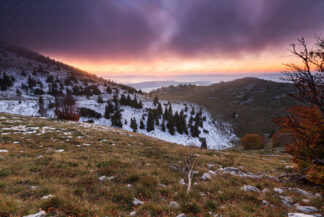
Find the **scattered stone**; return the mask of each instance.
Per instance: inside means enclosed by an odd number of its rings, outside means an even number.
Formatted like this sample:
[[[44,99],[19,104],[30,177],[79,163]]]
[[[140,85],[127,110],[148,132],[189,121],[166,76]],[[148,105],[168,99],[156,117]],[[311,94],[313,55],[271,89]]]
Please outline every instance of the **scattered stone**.
[[[263,200],[262,203],[264,205],[269,205],[269,202],[265,200]]]
[[[116,177],[112,176],[109,176],[111,177],[107,177],[106,180],[109,181],[114,179]]]
[[[297,188],[288,188],[288,190],[294,191],[308,198],[313,198],[314,196],[314,195],[304,190]]]
[[[133,205],[136,206],[144,204],[145,203],[141,201],[136,198],[134,198],[133,201]]]
[[[212,164],[207,164],[207,167],[210,169],[214,167],[216,165]]]
[[[43,158],[43,157],[44,156],[40,155],[36,158],[38,159]]]
[[[64,152],[64,149],[59,149],[54,152],[56,152],[61,153],[59,152]]]
[[[164,184],[158,184],[159,187],[168,188],[168,186]]]
[[[127,184],[127,188],[131,188],[133,186],[131,184]]]
[[[29,189],[33,191],[39,188],[39,186],[30,186]]]
[[[41,211],[40,212],[33,214],[28,215],[26,216],[22,216],[25,217],[46,217],[46,212],[45,211]]]
[[[136,216],[136,211],[133,211],[128,215],[132,216]]]
[[[281,194],[285,191],[281,188],[273,188],[273,191],[279,194]]]
[[[305,203],[310,203],[310,199],[303,199],[302,201]]]
[[[91,144],[85,144],[87,143],[83,144],[83,146],[91,146]]]
[[[17,141],[14,141],[13,144],[19,144],[21,142]]]
[[[169,204],[170,207],[173,208],[179,208],[180,207],[178,203],[174,201],[171,201]]]
[[[201,178],[201,179],[205,181],[208,180],[212,179],[211,175],[208,173],[204,173]]]
[[[44,196],[40,199],[43,200],[49,199],[54,197],[54,195],[50,194],[45,196]]]
[[[269,189],[268,188],[264,188],[262,191],[262,193],[270,192],[269,191]]]
[[[319,211],[316,207],[310,206],[296,206],[296,208],[299,212],[308,213],[318,212]]]
[[[180,214],[175,217],[185,217],[187,216],[183,213]]]
[[[201,197],[207,197],[207,195],[205,193],[201,192],[199,193]]]
[[[217,173],[211,170],[209,170],[208,173],[212,175],[216,175]]]
[[[279,196],[281,199],[283,204],[287,207],[291,207],[291,204],[293,201],[291,197],[283,196],[279,195]]]
[[[194,169],[193,174],[199,174],[199,171],[195,171]]]
[[[321,194],[320,193],[316,193],[315,196],[316,197],[321,197]]]
[[[8,153],[8,150],[6,149],[0,149],[0,153]]]
[[[106,176],[101,176],[101,178],[100,176],[98,180],[101,182],[103,182],[105,180]]]
[[[170,165],[169,168],[173,171],[177,171],[178,169],[178,168],[172,165]]]
[[[182,179],[178,182],[180,183],[178,184],[185,185],[185,183],[184,179]]]
[[[260,193],[260,190],[258,188],[248,185],[243,185],[245,186],[241,187],[241,190],[246,191],[250,191]]]
[[[302,213],[288,213],[288,217],[320,217],[323,215],[318,214],[310,215]]]

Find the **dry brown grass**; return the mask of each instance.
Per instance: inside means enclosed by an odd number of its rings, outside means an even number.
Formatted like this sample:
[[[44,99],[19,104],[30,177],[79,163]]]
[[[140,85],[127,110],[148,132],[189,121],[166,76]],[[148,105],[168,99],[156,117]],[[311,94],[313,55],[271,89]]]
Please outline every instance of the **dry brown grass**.
[[[257,150],[251,151],[223,151],[203,150],[196,148],[191,148],[169,143],[141,135],[96,125],[67,122],[0,114],[0,149],[7,149],[9,153],[0,153],[0,216],[18,216],[34,213],[41,209],[58,216],[128,216],[130,212],[135,210],[138,216],[175,216],[183,211],[188,216],[211,216],[209,212],[217,213],[226,216],[286,216],[288,211],[296,211],[292,208],[286,209],[273,191],[263,194],[243,192],[239,189],[246,183],[257,187],[261,190],[265,188],[282,187],[286,185],[269,179],[256,180],[228,175],[217,175],[210,181],[204,182],[200,180],[201,175],[209,170],[206,164],[216,164],[215,169],[219,166],[243,167],[243,171],[273,175],[281,174],[284,170],[284,166],[291,163],[287,155],[279,153],[274,156],[269,156]],[[194,169],[200,173],[192,178],[197,184],[192,186],[189,196],[186,192],[186,186],[180,185],[179,180],[186,177],[180,173],[169,168],[170,165],[182,168],[187,152],[199,154]],[[37,131],[30,134],[21,134],[27,131],[9,130],[5,128],[17,127],[19,125],[29,127],[41,127],[36,129],[30,128],[29,131]],[[305,185],[299,187],[313,193],[321,192],[323,196],[323,189]],[[323,202],[323,198],[315,198],[309,203],[319,208]],[[144,201],[144,205],[133,207],[132,202],[134,197]],[[304,198],[292,192],[285,192],[297,202]],[[177,201],[181,206],[174,210],[168,206],[170,201]],[[109,181],[99,182],[98,178],[103,175],[107,177],[114,176],[115,178]],[[262,205],[263,198],[269,201],[274,207]],[[42,197],[51,194],[55,196],[51,199],[41,200]],[[64,148],[64,153],[55,151]],[[34,191],[30,186],[39,186]],[[53,128],[41,133],[47,127]],[[201,192],[208,196],[202,197]],[[165,184],[167,188],[158,185]],[[127,188],[128,183],[133,186]]]

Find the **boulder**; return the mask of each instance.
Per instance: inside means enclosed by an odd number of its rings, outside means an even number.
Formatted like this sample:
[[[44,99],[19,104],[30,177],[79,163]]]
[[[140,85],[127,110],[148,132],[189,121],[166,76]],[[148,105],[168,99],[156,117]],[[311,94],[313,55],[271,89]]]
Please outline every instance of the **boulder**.
[[[43,200],[49,199],[54,197],[54,195],[50,194],[45,196],[44,196],[40,199]]]
[[[46,217],[46,212],[44,211],[40,211],[40,212],[33,214],[31,214],[23,217]]]
[[[141,201],[136,198],[134,198],[133,201],[133,205],[136,206],[144,204],[145,203]]]
[[[288,213],[288,217],[320,217],[323,215],[318,214],[310,215],[302,213]]]
[[[296,206],[296,208],[299,212],[308,213],[312,213],[320,211],[315,207],[311,206]]]
[[[212,179],[211,175],[208,173],[204,173],[201,178],[201,179],[205,181],[208,180]]]
[[[273,188],[273,191],[279,194],[281,194],[285,191],[281,188]]]
[[[241,190],[246,191],[250,191],[260,193],[260,190],[258,188],[248,185],[243,185],[245,186],[241,187]]]
[[[172,201],[169,203],[169,207],[174,208],[179,208],[180,207],[178,203],[174,201]]]

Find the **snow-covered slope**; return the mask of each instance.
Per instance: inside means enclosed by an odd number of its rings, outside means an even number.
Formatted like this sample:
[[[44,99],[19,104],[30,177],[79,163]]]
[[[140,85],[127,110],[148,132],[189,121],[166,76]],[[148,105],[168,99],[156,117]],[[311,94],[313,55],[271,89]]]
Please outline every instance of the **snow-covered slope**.
[[[115,105],[114,94],[119,101],[122,95],[127,96],[129,95],[131,99],[137,98],[138,102],[142,102],[143,107],[139,108],[120,105],[121,120],[123,129],[131,131],[133,130],[130,125],[131,119],[135,119],[138,126],[137,132],[167,141],[185,145],[190,145],[201,146],[202,141],[206,140],[208,148],[215,149],[224,149],[232,146],[232,142],[236,140],[236,136],[232,133],[231,126],[227,123],[221,123],[213,119],[209,113],[205,110],[196,105],[170,103],[163,101],[159,102],[162,108],[163,113],[172,107],[172,112],[171,119],[178,117],[182,110],[184,124],[187,131],[179,133],[176,126],[172,126],[175,130],[174,134],[170,132],[167,126],[170,119],[165,119],[162,114],[154,120],[154,130],[147,132],[147,125],[149,111],[156,111],[158,105],[153,103],[153,99],[136,91],[135,89],[98,78],[63,64],[54,61],[29,51],[3,46],[0,45],[0,112],[25,115],[28,116],[40,116],[39,101],[40,97],[43,99],[47,118],[55,118],[53,103],[57,93],[62,94],[72,93],[78,108],[87,108],[99,113],[101,117],[81,117],[80,121],[88,122],[108,126],[112,126],[111,117],[105,117],[105,112],[108,100]],[[195,123],[195,119],[198,113],[200,119],[199,130],[199,135],[193,136],[191,129]],[[140,129],[139,124],[141,121],[145,124],[144,129]],[[102,98],[103,102],[98,101],[98,98]],[[166,129],[163,129],[162,122],[163,122]],[[8,85],[2,83],[6,81]],[[197,112],[201,109],[201,113]]]

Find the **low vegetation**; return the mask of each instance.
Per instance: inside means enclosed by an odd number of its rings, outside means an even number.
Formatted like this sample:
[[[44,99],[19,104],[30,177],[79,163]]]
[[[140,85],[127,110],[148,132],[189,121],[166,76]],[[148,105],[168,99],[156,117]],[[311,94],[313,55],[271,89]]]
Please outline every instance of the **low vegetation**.
[[[177,145],[118,129],[77,122],[69,122],[39,118],[32,118],[13,115],[0,114],[0,216],[22,216],[43,210],[51,216],[127,216],[135,210],[137,216],[176,216],[183,212],[188,216],[211,216],[218,214],[225,216],[287,216],[287,212],[296,212],[296,206],[286,207],[281,200],[278,193],[272,189],[277,188],[285,189],[283,195],[291,197],[294,202],[319,208],[318,213],[324,213],[323,197],[315,196],[306,201],[304,196],[287,188],[300,188],[314,195],[318,193],[324,195],[323,189],[310,185],[278,182],[274,177],[286,172],[286,166],[292,166],[289,156],[269,146],[262,150],[234,151],[217,151]],[[245,174],[250,173],[262,175],[261,178],[246,177],[221,172],[221,168],[233,167]],[[255,186],[260,192],[245,191],[241,189],[245,185]],[[209,171],[215,171],[210,179],[202,180],[202,176]],[[187,190],[188,174],[192,179],[191,191]],[[194,164],[187,164],[189,156],[195,156]],[[134,206],[134,197],[143,203]],[[172,200],[177,205],[171,206]]]

